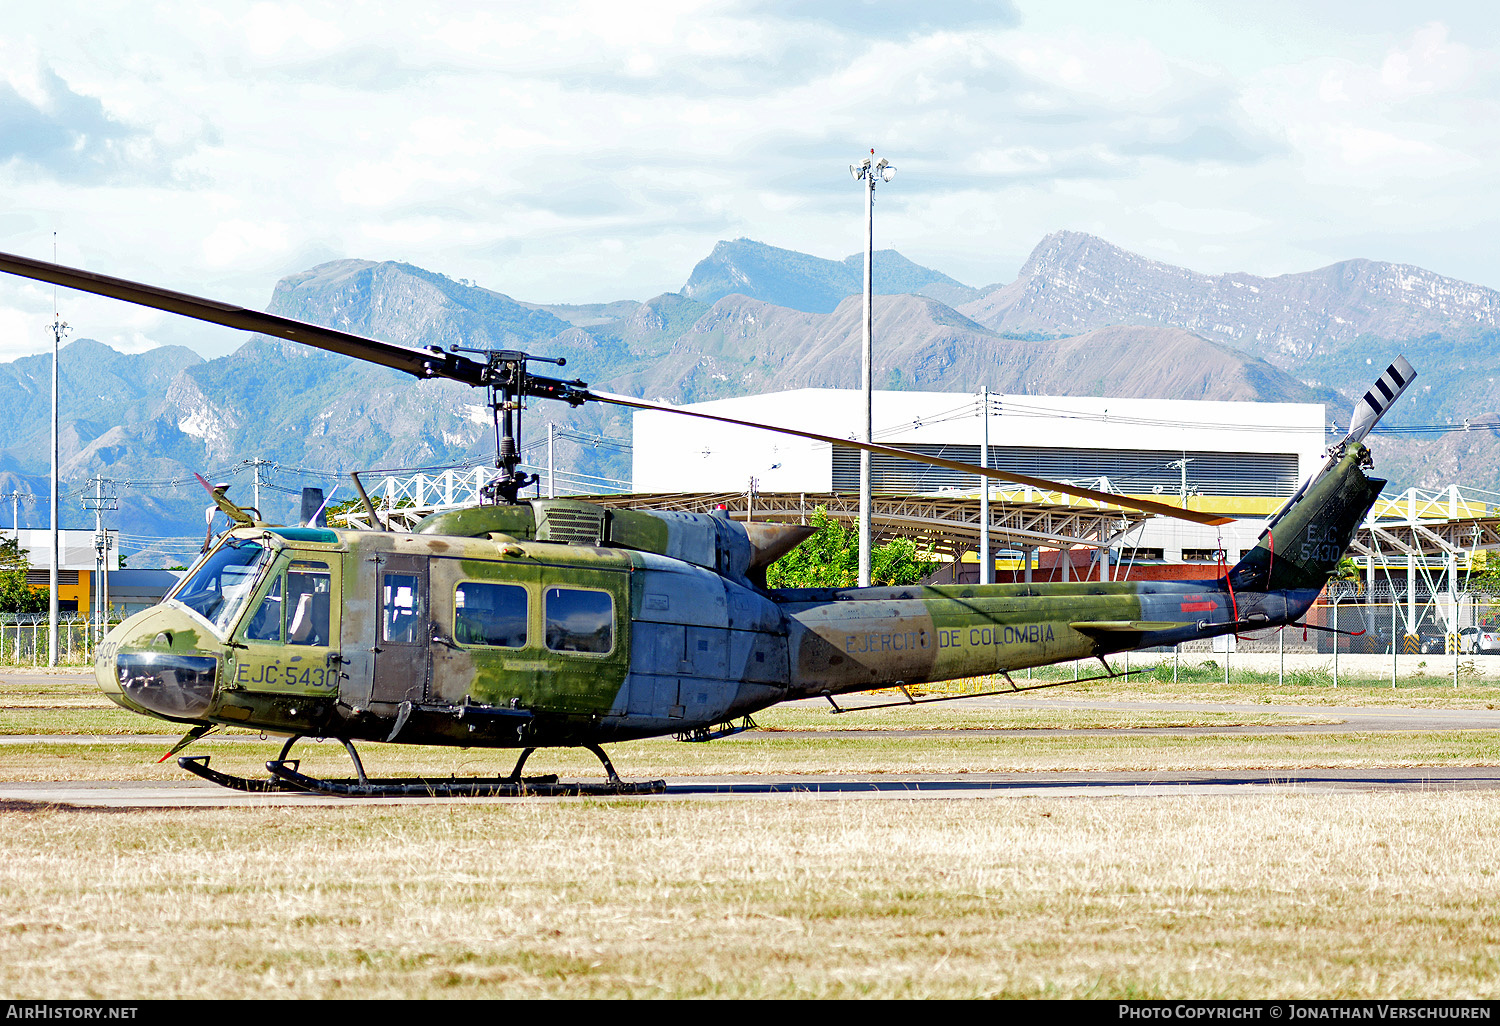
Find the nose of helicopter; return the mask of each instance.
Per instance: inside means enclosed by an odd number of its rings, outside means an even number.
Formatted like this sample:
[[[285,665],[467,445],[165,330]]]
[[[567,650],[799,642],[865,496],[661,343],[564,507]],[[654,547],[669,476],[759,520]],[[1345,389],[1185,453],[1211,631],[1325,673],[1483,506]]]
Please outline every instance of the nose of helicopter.
[[[211,704],[218,660],[207,656],[190,656],[167,652],[118,652],[115,657],[115,674],[120,694],[131,705],[145,711],[173,718],[195,718],[206,714]]]
[[[128,619],[108,635],[97,651],[94,667],[96,680],[107,695],[118,704],[135,711],[176,719],[193,719],[203,716],[211,706],[219,659],[197,651],[183,651],[174,641],[176,624],[165,622],[157,610]]]

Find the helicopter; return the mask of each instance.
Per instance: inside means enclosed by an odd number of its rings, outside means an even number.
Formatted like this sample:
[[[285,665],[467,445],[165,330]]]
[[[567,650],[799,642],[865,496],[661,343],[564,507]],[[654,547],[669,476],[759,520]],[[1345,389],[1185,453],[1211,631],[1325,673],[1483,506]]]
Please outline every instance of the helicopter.
[[[178,766],[217,784],[245,791],[295,790],[352,796],[654,793],[665,790],[665,781],[622,781],[600,745],[662,735],[705,741],[754,727],[750,715],[784,701],[844,694],[981,676],[1081,659],[1098,659],[1110,678],[1109,654],[1243,632],[1301,624],[1382,488],[1364,439],[1417,373],[1399,356],[1356,406],[1349,430],[1318,469],[1267,523],[1254,548],[1216,579],[770,590],[765,568],[813,533],[808,526],[730,520],[724,515],[617,509],[575,499],[522,499],[519,492],[536,479],[519,469],[520,416],[528,398],[658,409],[866,450],[1202,523],[1223,524],[1226,517],[883,446],[648,402],[533,373],[528,363],[553,361],[512,350],[416,349],[30,258],[0,254],[2,271],[343,354],[424,378],[449,379],[487,390],[497,438],[496,474],[478,506],[436,513],[406,532],[389,529],[354,474],[350,476],[376,530],[274,525],[211,488],[214,503],[233,521],[160,604],[123,620],[98,646],[93,671],[104,693],[122,707],[188,728],[169,756],[221,726],[244,727],[288,738],[263,780],[233,776],[209,767],[209,756],[181,756]],[[355,741],[521,750],[509,775],[480,778],[369,778]],[[521,775],[536,749],[581,746],[601,760],[605,783],[560,783],[555,776]],[[338,739],[357,775],[341,780],[310,777],[287,755],[300,738]]]

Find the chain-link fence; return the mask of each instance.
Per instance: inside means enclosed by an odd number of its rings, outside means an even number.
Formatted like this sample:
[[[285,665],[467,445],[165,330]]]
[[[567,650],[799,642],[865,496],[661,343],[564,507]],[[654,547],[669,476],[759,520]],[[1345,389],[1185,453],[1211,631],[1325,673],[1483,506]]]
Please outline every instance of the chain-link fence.
[[[0,665],[47,666],[49,662],[49,622],[46,614],[20,615],[6,614],[0,617]],[[117,616],[105,624],[75,614],[65,615],[58,620],[57,649],[59,663],[77,665],[91,663],[98,639],[120,621]]]
[[[1225,651],[1226,645],[1239,653],[1283,653],[1352,654],[1471,654],[1480,652],[1481,636],[1488,628],[1500,634],[1500,595],[1473,591],[1431,593],[1419,588],[1411,592],[1383,587],[1369,589],[1341,584],[1330,586],[1302,621],[1309,626],[1243,633],[1236,636],[1182,644],[1182,652]]]

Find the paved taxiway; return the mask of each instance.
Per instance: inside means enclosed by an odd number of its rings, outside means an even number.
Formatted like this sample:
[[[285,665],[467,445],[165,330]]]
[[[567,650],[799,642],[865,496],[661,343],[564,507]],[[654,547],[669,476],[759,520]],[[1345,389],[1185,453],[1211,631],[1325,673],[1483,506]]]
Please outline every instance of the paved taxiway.
[[[1276,792],[1286,793],[1475,791],[1500,789],[1500,767],[1452,767],[1444,768],[1185,771],[1181,772],[1097,772],[981,773],[944,776],[917,774],[791,776],[771,774],[674,778],[663,795],[631,796],[628,801],[795,799],[929,799],[1033,797],[1178,797]],[[490,803],[586,800],[578,798],[439,798],[348,799],[306,794],[243,794],[195,780],[136,782],[0,782],[0,811],[47,804],[82,809],[150,809],[279,806],[346,805],[352,803]]]
[[[770,773],[715,777],[674,777],[663,795],[632,797],[632,801],[799,799],[887,799],[996,798],[1026,796],[1178,796],[1276,791],[1319,792],[1455,791],[1500,789],[1500,766],[1484,767],[1205,770],[1174,772],[1037,772],[1023,773],[822,775],[815,777]],[[1336,733],[1479,730],[1497,732],[1497,758],[1500,754],[1500,710],[1417,709],[1375,706],[1334,707],[1173,702],[1112,702],[1051,698],[989,697],[970,701],[998,709],[1055,708],[1225,714],[1243,716],[1270,714],[1324,721],[1311,723],[1126,728],[1109,734],[1165,735]],[[122,809],[347,804],[353,800],[292,793],[243,794],[194,779],[149,781],[0,782],[0,809],[43,803],[73,807]],[[158,743],[169,747],[177,736],[0,735],[0,744],[48,742],[59,744]],[[1102,728],[1085,729],[942,730],[960,744],[963,737],[1099,734]],[[827,737],[841,733],[838,717],[831,715],[826,729],[753,732],[739,736],[744,740]],[[362,799],[385,802],[440,801],[575,801],[579,798],[526,798],[478,799]],[[880,730],[881,737],[932,736],[933,730]]]

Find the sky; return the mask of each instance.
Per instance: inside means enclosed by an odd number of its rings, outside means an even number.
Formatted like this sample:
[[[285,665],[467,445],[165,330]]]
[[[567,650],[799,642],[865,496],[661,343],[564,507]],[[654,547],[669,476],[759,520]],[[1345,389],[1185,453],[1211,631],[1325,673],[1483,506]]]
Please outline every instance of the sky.
[[[1042,237],[1061,229],[1089,232],[1142,255],[1207,273],[1289,274],[1356,257],[1405,263],[1499,289],[1500,16],[1486,3],[1399,3],[1388,0],[1151,0],[900,3],[877,0],[556,3],[219,0],[54,0],[47,4],[7,4],[0,26],[0,251],[59,262],[263,310],[280,277],[338,258],[406,261],[528,301],[577,303],[646,298],[679,289],[718,240],[743,237],[836,260],[863,250],[863,195],[847,168],[873,149],[898,169],[876,192],[875,243],[973,286],[1009,282]],[[64,290],[59,311],[74,333],[132,352],[172,343],[217,356],[239,345],[241,334]],[[52,288],[0,280],[0,361],[51,349]]]

